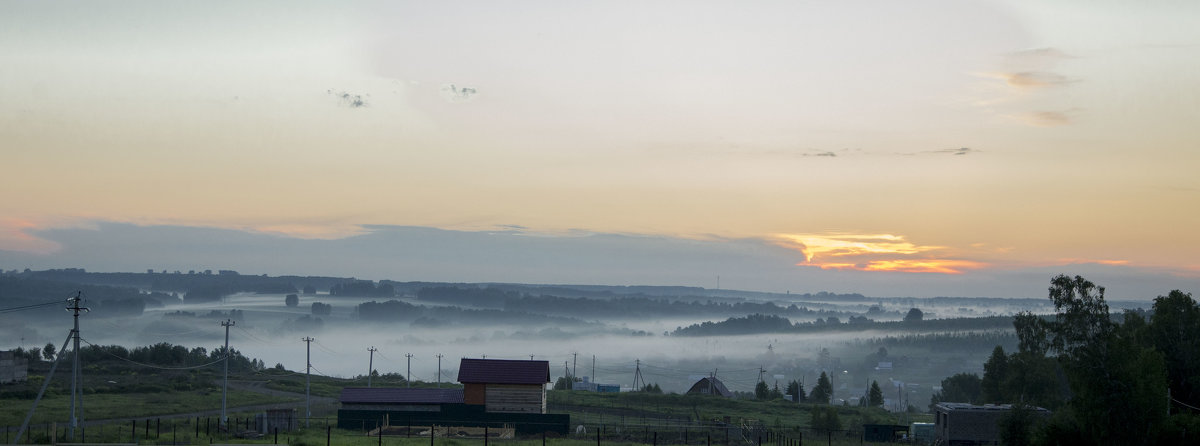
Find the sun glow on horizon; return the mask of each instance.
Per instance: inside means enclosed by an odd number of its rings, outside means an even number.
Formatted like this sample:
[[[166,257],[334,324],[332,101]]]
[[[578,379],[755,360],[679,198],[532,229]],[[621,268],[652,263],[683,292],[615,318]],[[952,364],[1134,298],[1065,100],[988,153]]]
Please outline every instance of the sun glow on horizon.
[[[813,266],[823,269],[892,272],[962,274],[965,270],[985,268],[988,264],[977,261],[953,258],[941,258],[931,255],[936,252],[949,250],[945,247],[932,245],[924,246],[907,241],[904,237],[891,234],[867,234],[832,233],[828,234],[780,234],[781,245],[798,250],[805,255],[805,261],[796,265],[801,266]]]

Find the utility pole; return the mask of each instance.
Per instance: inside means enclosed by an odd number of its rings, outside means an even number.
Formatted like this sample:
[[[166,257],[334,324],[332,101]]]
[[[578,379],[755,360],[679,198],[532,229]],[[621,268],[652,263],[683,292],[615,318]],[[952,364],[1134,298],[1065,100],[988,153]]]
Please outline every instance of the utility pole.
[[[371,386],[373,371],[373,353],[378,350],[375,347],[371,346],[368,350],[370,354],[369,360],[368,377],[368,388],[372,387]]]
[[[567,388],[564,390],[572,390],[574,378],[571,373],[568,362],[564,360],[564,373],[567,379]]]
[[[634,387],[634,391],[639,391],[645,386],[645,382],[640,370],[640,358],[635,361],[636,366],[635,368]],[[639,387],[639,381],[642,384]]]
[[[440,388],[441,380],[441,360],[443,356],[443,355],[439,353],[435,356],[438,358],[438,364],[437,383],[437,387]]]
[[[764,372],[765,374],[765,370],[760,364],[759,377],[759,381],[761,382],[765,381],[763,379]]]
[[[533,354],[529,355],[530,357],[531,362],[533,359],[534,361],[534,355]]]
[[[222,399],[221,413],[220,418],[220,424],[224,427],[227,423],[227,392],[228,384],[229,348],[229,327],[234,326],[235,322],[230,319],[220,323],[225,329],[225,341],[223,362],[224,372]]]
[[[309,427],[309,418],[311,417],[310,404],[310,380],[311,358],[311,342],[316,340],[310,337],[306,337],[301,340],[306,342],[306,391],[305,395],[306,397],[305,401],[306,417],[305,419],[306,423],[306,428]]]
[[[411,359],[414,355],[410,353],[406,353],[407,361],[406,383],[406,387],[411,387]]]
[[[66,310],[73,311],[74,323],[74,327],[72,331],[73,341],[73,367],[71,387],[70,414],[70,419],[68,435],[68,440],[73,440],[76,427],[80,424],[80,417],[76,416],[77,398],[78,394],[78,405],[81,409],[82,403],[82,389],[80,383],[82,378],[81,374],[79,353],[80,349],[80,340],[79,315],[80,311],[86,311],[90,312],[89,308],[80,307],[81,297],[81,291],[78,291],[74,297],[67,299],[70,305]]]
[[[595,355],[592,355],[592,368],[591,379],[593,383],[597,382],[595,372],[595,365],[596,359]]]
[[[578,353],[577,352],[573,352],[572,369],[571,371],[572,379],[576,376],[577,368],[576,369],[577,363],[577,357]]]

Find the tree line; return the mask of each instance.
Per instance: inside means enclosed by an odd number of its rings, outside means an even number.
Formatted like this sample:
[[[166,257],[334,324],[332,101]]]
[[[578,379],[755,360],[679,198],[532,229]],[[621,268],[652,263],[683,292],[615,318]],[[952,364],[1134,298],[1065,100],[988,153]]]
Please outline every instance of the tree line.
[[[1047,317],[1025,312],[1018,314],[1012,321],[1018,340],[1016,351],[1010,353],[997,345],[984,365],[984,375],[958,374],[942,380],[942,392],[934,395],[931,405],[944,401],[1009,404],[1016,406],[1001,423],[1001,434],[1009,444],[1200,444],[1200,416],[1194,408],[1200,407],[1200,307],[1190,294],[1177,290],[1155,299],[1151,312],[1127,311],[1119,315],[1112,314],[1104,298],[1104,289],[1081,277],[1060,275],[1052,280],[1048,295],[1057,313]],[[1036,416],[1033,407],[1047,408],[1054,414],[1047,419]]]

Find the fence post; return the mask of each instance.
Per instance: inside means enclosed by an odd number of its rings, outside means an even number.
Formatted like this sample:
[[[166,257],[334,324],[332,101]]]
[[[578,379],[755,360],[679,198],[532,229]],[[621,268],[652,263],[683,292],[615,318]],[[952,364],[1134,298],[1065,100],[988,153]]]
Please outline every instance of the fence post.
[[[488,446],[488,436],[489,430],[487,425],[485,424],[484,429],[485,427],[484,434],[484,446]]]
[[[434,446],[434,435],[435,427],[431,422],[430,429],[430,446]]]
[[[161,437],[161,418],[156,418],[156,424],[155,428],[156,430],[156,434],[155,438],[157,439]]]
[[[600,425],[600,427],[596,429],[596,446],[600,446],[601,440],[601,431],[604,425]]]
[[[652,445],[655,446],[657,446],[657,431],[655,431],[653,435],[653,441]]]

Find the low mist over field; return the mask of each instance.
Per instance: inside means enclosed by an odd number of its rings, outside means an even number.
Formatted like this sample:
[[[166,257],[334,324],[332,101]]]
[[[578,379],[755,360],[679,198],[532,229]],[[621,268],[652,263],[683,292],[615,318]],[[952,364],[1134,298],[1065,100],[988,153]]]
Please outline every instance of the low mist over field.
[[[645,379],[673,392],[683,392],[696,380],[715,372],[734,391],[751,391],[761,374],[767,381],[812,383],[823,370],[832,373],[842,398],[860,397],[870,381],[905,383],[910,398],[928,398],[942,378],[961,372],[978,372],[993,346],[1016,347],[1011,315],[1019,311],[1054,312],[1046,299],[924,298],[877,298],[854,294],[779,294],[685,287],[634,287],[368,281],[334,277],[241,275],[233,271],[94,273],[73,269],[4,273],[0,278],[0,300],[6,308],[40,304],[82,291],[84,305],[94,310],[81,316],[82,339],[90,345],[140,346],[163,342],[211,350],[222,345],[225,333],[221,321],[232,320],[230,347],[270,367],[278,363],[291,370],[304,370],[305,346],[300,338],[311,337],[312,373],[338,377],[366,375],[369,347],[377,348],[373,366],[381,373],[410,373],[413,380],[432,382],[438,380],[437,355],[443,355],[441,381],[454,382],[458,357],[549,360],[554,376],[587,376],[594,381],[631,388],[638,367]],[[52,305],[27,311],[0,314],[0,348],[33,347],[60,342],[70,327],[70,314]],[[1137,302],[1115,303],[1113,308],[1142,306]]]

